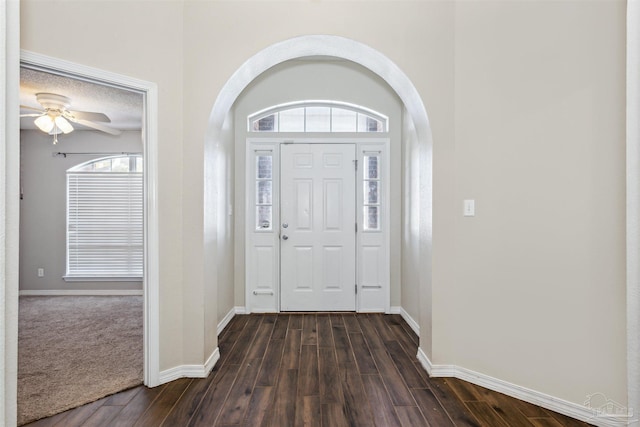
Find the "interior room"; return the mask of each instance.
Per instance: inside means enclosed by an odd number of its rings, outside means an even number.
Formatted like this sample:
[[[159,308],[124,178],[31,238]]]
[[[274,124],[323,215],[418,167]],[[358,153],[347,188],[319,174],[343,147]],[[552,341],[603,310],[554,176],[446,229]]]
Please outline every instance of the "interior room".
[[[20,204],[20,315],[18,339],[18,425],[54,414],[141,384],[143,380],[142,201],[143,158],[142,127],[143,98],[141,94],[46,71],[25,65],[21,68],[20,91],[21,110],[20,159],[21,183]]]
[[[368,412],[393,425],[425,425],[431,403],[447,425],[515,425],[574,425],[634,425],[640,405],[640,282],[638,222],[640,217],[639,54],[640,7],[636,0],[551,1],[479,0],[375,1],[80,1],[50,2],[23,0],[2,5],[6,86],[0,88],[7,102],[2,108],[4,180],[0,187],[4,292],[1,307],[4,398],[1,415],[10,426],[17,421],[18,303],[22,289],[61,289],[64,263],[22,223],[31,220],[25,206],[33,192],[22,169],[31,150],[48,145],[39,160],[57,163],[64,172],[90,158],[50,154],[80,150],[76,132],[58,135],[59,144],[41,130],[19,130],[20,64],[31,63],[88,80],[101,80],[141,94],[144,104],[141,129],[123,130],[123,144],[113,151],[136,152],[125,140],[141,137],[144,162],[144,276],[141,283],[114,282],[112,290],[143,293],[143,384],[123,398],[98,400],[83,422],[232,425],[267,419],[302,425],[306,414],[324,424],[368,425],[358,416]],[[100,106],[76,106],[76,95],[70,95],[72,110],[101,112]],[[34,137],[33,146],[21,147],[21,132]],[[287,402],[275,397],[288,390],[296,397]],[[99,292],[103,283],[85,288]],[[245,397],[240,386],[251,383]]]

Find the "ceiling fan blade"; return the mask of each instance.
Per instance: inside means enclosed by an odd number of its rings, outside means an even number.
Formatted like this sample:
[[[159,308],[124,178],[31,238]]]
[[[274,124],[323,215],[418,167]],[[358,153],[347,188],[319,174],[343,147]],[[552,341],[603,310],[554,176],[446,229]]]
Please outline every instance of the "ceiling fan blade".
[[[43,113],[45,112],[40,108],[36,108],[28,106],[22,105],[20,105],[20,109],[27,110],[37,111]]]
[[[43,115],[45,113],[36,113],[32,114],[21,114],[20,116],[21,118],[26,117],[38,117]]]
[[[66,117],[71,121],[78,124],[107,133],[113,135],[120,135],[121,131],[117,129],[112,128],[102,124],[93,122],[91,121],[74,118]]]
[[[106,115],[102,113],[95,112],[77,111],[68,111],[64,113],[66,117],[66,113],[70,114],[72,117],[78,120],[85,120],[97,122],[102,122],[109,123],[111,122],[110,118]]]

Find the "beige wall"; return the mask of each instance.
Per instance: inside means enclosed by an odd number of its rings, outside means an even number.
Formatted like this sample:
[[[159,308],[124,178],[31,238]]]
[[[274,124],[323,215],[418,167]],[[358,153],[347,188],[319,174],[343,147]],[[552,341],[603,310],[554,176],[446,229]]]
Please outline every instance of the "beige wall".
[[[139,2],[85,1],[53,2],[28,0],[21,2],[21,48],[54,57],[157,83],[159,88],[159,185],[160,267],[160,290],[161,370],[183,363],[185,359],[200,360],[202,351],[192,347],[202,346],[202,308],[194,304],[187,312],[201,319],[188,327],[184,325],[182,302],[187,296],[183,278],[182,173],[183,168],[182,93],[182,3],[175,1]],[[52,34],[52,22],[56,30]]]
[[[225,218],[219,222],[218,228],[224,232],[223,236],[218,235],[218,255],[220,268],[218,270],[218,311],[217,316],[209,325],[210,330],[217,330],[217,324],[221,322],[227,314],[237,306],[243,306],[235,300],[235,284],[236,280],[235,273],[238,265],[235,228],[238,212],[233,206],[237,199],[236,186],[233,178],[235,171],[235,138],[234,115],[230,112],[227,118],[227,124],[222,135],[224,141],[225,153],[224,173],[225,181],[225,193],[223,197],[226,213]]]
[[[599,392],[616,401],[626,403],[625,382],[625,48],[625,2],[606,1],[583,2],[461,2],[456,5],[455,72],[455,196],[452,206],[439,206],[437,194],[433,205],[451,211],[455,246],[448,256],[454,267],[446,271],[448,286],[442,286],[439,274],[434,279],[434,326],[434,350],[433,363],[452,363],[573,402],[583,403],[587,394]],[[463,198],[476,198],[477,217],[465,219],[461,214]],[[438,252],[439,222],[434,223],[434,254]]]
[[[401,173],[402,185],[401,192],[403,196],[402,200],[401,243],[401,270],[402,274],[401,299],[400,306],[414,321],[420,323],[420,249],[419,244],[420,214],[419,143],[413,123],[407,111],[403,111],[402,134],[402,169]],[[431,353],[431,338],[425,339],[426,333],[423,337],[423,351]],[[425,332],[430,331],[431,327],[430,323],[424,322],[423,328]],[[430,304],[423,309],[431,311]],[[425,316],[430,319],[431,315]]]
[[[233,221],[216,211],[217,230],[205,230],[203,157],[215,149],[230,154],[226,140],[218,148],[205,146],[209,115],[218,93],[231,76],[249,57],[278,41],[305,34],[335,34],[367,44],[390,58],[412,81],[427,107],[433,134],[433,275],[429,275],[429,259],[419,258],[422,346],[435,364],[455,364],[518,385],[581,404],[588,393],[601,392],[619,402],[625,402],[624,201],[624,1],[543,1],[305,2],[177,2],[46,2],[22,1],[22,48],[159,83],[160,99],[160,145],[161,369],[187,363],[200,363],[216,344],[210,333],[218,316],[215,304],[202,303],[204,295],[216,295],[219,282],[233,279],[232,271],[209,256],[230,247],[224,229]],[[462,199],[476,198],[477,217],[462,218]],[[420,211],[421,234],[430,232]],[[230,168],[218,173],[230,180],[234,171]],[[421,160],[428,154],[418,147]],[[55,21],[55,38],[49,31]],[[426,292],[431,281],[433,297]],[[418,184],[424,185],[424,170]]]

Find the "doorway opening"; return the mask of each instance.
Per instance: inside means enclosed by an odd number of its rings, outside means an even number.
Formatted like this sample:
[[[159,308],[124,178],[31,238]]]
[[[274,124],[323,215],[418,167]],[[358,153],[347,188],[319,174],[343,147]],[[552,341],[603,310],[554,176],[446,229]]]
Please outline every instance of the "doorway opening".
[[[238,138],[239,132],[246,132],[246,122],[240,119],[271,105],[303,99],[340,99],[345,102],[355,102],[344,97],[350,85],[336,84],[336,80],[326,78],[326,74],[316,72],[311,74],[316,77],[308,88],[322,87],[323,95],[306,96],[302,91],[292,95],[286,83],[280,94],[290,98],[285,100],[264,98],[260,108],[244,108],[242,101],[245,91],[261,87],[256,83],[267,73],[290,62],[309,63],[320,59],[357,65],[385,83],[398,101],[400,113],[397,129],[401,137],[396,145],[404,150],[404,159],[409,159],[417,167],[409,169],[411,174],[396,181],[400,187],[409,181],[410,187],[404,194],[411,194],[411,214],[403,224],[403,232],[412,239],[410,250],[413,257],[422,261],[415,268],[414,281],[410,282],[411,289],[392,290],[392,301],[400,301],[406,313],[397,306],[397,312],[408,318],[413,317],[409,323],[420,336],[421,351],[431,358],[431,311],[432,137],[428,117],[420,95],[406,74],[386,56],[366,45],[343,37],[322,35],[307,35],[289,39],[270,45],[247,60],[222,87],[211,110],[205,142],[204,223],[204,241],[217,241],[218,245],[205,245],[204,259],[211,260],[211,267],[205,267],[205,274],[215,278],[217,269],[226,269],[220,256],[221,238],[216,230],[233,230],[233,244],[223,239],[224,248],[233,247],[235,283],[226,283],[219,279],[212,282],[219,295],[224,295],[224,304],[219,305],[219,312],[240,313],[259,310],[249,304],[250,295],[245,294],[246,277],[244,249],[246,220],[245,215],[246,195],[241,194],[245,191],[246,174],[245,163],[247,151],[247,138]],[[399,196],[391,205],[402,205],[401,191],[392,190],[391,196]],[[340,89],[342,95],[336,98],[327,84]],[[399,252],[401,248],[392,242],[390,249]],[[397,162],[399,171],[401,156],[392,156]],[[361,105],[370,103],[355,101]]]
[[[21,115],[31,115],[22,119],[22,137],[34,140],[30,148],[42,151],[36,157],[50,166],[61,189],[54,194],[44,194],[42,198],[51,197],[62,207],[55,209],[56,221],[49,217],[40,221],[53,227],[54,249],[50,250],[51,265],[33,268],[23,249],[33,254],[37,246],[27,245],[28,233],[21,232],[20,268],[34,275],[22,274],[20,295],[65,296],[85,296],[98,299],[108,295],[114,298],[138,298],[141,349],[139,362],[142,369],[138,380],[151,387],[159,384],[159,337],[158,236],[156,187],[157,177],[157,89],[155,84],[45,56],[23,51],[20,64],[24,79],[22,93],[35,99],[28,103],[21,96]],[[129,202],[117,196],[117,202],[103,204],[105,209],[116,209],[126,221],[115,221],[116,211],[111,217],[119,228],[117,233],[103,230],[107,240],[95,241],[101,230],[90,229],[93,223],[79,214],[94,211],[84,203],[97,201],[84,184],[96,177],[121,196],[122,191],[128,192]],[[129,101],[137,110],[137,123],[117,113],[105,113],[92,105],[116,103]],[[80,86],[98,91],[100,95],[82,100],[82,95],[74,95],[73,88]],[[54,126],[49,136],[34,120],[54,118]],[[59,112],[72,128],[67,135],[57,121]],[[69,185],[75,185],[81,198],[69,198]],[[24,185],[32,174],[23,168],[21,178]],[[51,99],[64,101],[59,109],[47,102]],[[23,204],[27,197],[36,202],[39,197],[23,192]],[[96,248],[103,251],[95,257],[91,255]],[[77,231],[81,228],[88,231],[81,236]],[[69,222],[70,212],[78,213]],[[36,191],[36,186],[30,184],[30,190]],[[23,163],[28,154],[23,150]],[[74,183],[67,182],[73,174]],[[100,271],[91,270],[99,264]],[[31,260],[38,264],[45,261]],[[114,240],[117,234],[123,238]]]
[[[235,163],[237,168],[245,170],[244,205],[236,207],[245,211],[244,242],[235,241],[244,247],[246,284],[242,284],[248,310],[252,312],[279,311],[364,311],[389,312],[392,273],[398,278],[398,271],[391,271],[390,248],[393,237],[399,236],[399,202],[393,208],[391,187],[400,195],[398,169],[391,175],[391,162],[400,158],[397,127],[400,113],[398,100],[383,82],[350,62],[325,61],[321,62],[293,61],[275,69],[255,82],[243,95],[236,107],[239,124],[246,116],[246,128],[236,127],[236,140],[245,158],[244,164]],[[286,102],[260,109],[264,92],[272,92],[268,98],[276,99],[284,81],[289,85],[289,94],[299,94],[312,100]],[[314,73],[322,73],[326,79],[325,88],[310,84]],[[317,101],[320,94],[343,98]],[[392,158],[389,154],[392,139],[396,141]]]
[[[351,62],[326,59],[309,61],[290,61],[272,69],[254,81],[238,100],[235,107],[236,169],[244,171],[242,191],[237,191],[242,182],[236,173],[236,212],[244,211],[244,221],[237,221],[236,244],[243,249],[245,283],[238,282],[246,296],[245,307],[250,312],[305,311],[335,311],[390,312],[392,298],[399,307],[400,284],[401,188],[401,104],[393,90],[372,73]],[[269,100],[283,101],[272,105],[264,105]],[[318,83],[317,75],[323,75],[323,83]],[[392,252],[397,262],[392,263]]]
[[[389,278],[391,219],[393,210],[389,204],[391,187],[388,138],[346,138],[325,136],[316,138],[299,137],[293,140],[249,138],[246,147],[246,247],[246,287],[247,307],[253,312],[304,311],[335,311],[388,312],[390,291]]]

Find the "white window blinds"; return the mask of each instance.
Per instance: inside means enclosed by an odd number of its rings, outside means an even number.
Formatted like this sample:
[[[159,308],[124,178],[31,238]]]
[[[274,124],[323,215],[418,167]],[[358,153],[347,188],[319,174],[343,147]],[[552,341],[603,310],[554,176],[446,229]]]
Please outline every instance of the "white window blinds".
[[[143,274],[143,174],[139,172],[109,172],[105,173],[87,172],[67,172],[67,196],[67,277],[107,278],[140,278]]]

